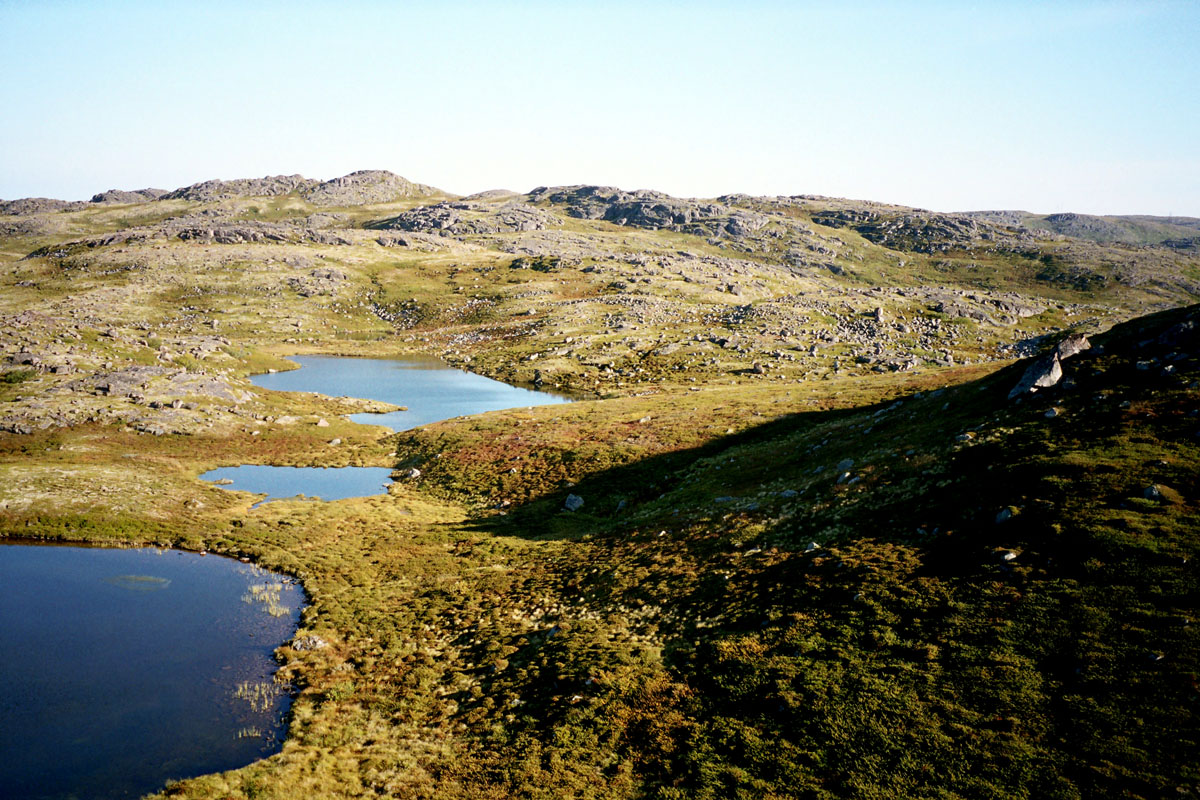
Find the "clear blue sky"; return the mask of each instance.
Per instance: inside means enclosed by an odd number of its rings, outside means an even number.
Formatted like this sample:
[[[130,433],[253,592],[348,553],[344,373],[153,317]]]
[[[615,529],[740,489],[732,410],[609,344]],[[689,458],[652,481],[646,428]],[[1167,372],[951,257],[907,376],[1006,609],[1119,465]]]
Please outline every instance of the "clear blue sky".
[[[458,193],[584,182],[657,189],[684,196],[810,193],[880,200],[943,210],[996,208],[1103,213],[1200,214],[1200,2],[653,2],[563,0],[559,2],[91,2],[0,0],[0,197],[43,196],[83,199],[108,188],[175,187],[209,179],[298,173],[326,179],[358,169],[381,168]]]

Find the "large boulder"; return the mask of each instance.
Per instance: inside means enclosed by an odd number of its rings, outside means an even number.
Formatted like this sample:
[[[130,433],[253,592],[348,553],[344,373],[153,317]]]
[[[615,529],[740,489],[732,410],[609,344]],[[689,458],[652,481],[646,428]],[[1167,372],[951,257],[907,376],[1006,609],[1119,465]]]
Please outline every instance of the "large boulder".
[[[1084,334],[1071,334],[1056,345],[1053,351],[1034,360],[1027,369],[1019,382],[1009,393],[1009,400],[1041,389],[1056,385],[1062,378],[1063,374],[1061,361],[1090,348],[1090,343]]]
[[[1011,399],[1034,392],[1041,388],[1045,388],[1056,385],[1061,379],[1063,374],[1060,361],[1056,352],[1037,358],[1027,369],[1019,383],[1011,390],[1008,396]]]

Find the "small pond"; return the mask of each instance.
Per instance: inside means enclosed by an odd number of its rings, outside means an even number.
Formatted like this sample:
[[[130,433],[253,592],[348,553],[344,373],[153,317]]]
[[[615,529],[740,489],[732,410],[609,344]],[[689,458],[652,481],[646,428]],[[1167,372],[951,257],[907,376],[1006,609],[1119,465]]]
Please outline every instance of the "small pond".
[[[331,396],[349,396],[386,402],[405,407],[406,411],[354,414],[351,419],[362,424],[381,425],[400,431],[459,416],[472,415],[496,410],[571,402],[568,396],[512,386],[452,367],[435,358],[376,359],[313,355],[289,357],[301,367],[292,371],[252,376],[254,385],[273,390],[315,392]],[[269,494],[263,501],[301,495],[331,500],[385,493],[390,470],[383,468],[304,468],[255,465],[219,468],[201,475],[202,480],[230,480],[224,488]]]
[[[332,396],[349,396],[382,401],[406,407],[407,411],[378,414],[352,414],[352,420],[365,424],[384,425],[399,431],[459,416],[472,415],[490,411],[570,402],[570,397],[513,386],[452,367],[435,358],[378,359],[325,356],[293,356],[288,359],[301,365],[299,370],[254,376],[250,379],[257,386],[274,390],[316,392]]]
[[[171,550],[0,544],[0,798],[134,798],[161,789],[167,781],[240,767],[279,750],[285,733],[283,719],[291,699],[271,681],[276,668],[271,652],[294,634],[305,597],[296,581],[232,559]]]
[[[392,469],[368,467],[325,468],[313,467],[282,467],[258,465],[216,468],[201,475],[201,479],[209,481],[233,481],[222,488],[267,494],[267,498],[259,502],[302,495],[327,501],[385,493]]]

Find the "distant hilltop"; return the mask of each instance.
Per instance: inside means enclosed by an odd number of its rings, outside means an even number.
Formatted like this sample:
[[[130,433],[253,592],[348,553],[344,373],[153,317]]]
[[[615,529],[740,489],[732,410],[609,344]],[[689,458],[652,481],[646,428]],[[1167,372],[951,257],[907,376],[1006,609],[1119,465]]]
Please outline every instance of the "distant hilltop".
[[[1151,245],[1195,249],[1200,238],[1200,217],[1134,215],[1100,216],[1072,213],[1038,214],[1021,210],[989,210],[940,214],[889,204],[799,194],[785,198],[754,198],[744,195],[724,195],[713,202],[676,198],[660,192],[641,190],[629,192],[613,187],[579,185],[560,187],[538,187],[525,195],[496,189],[458,199],[467,203],[505,199],[533,203],[567,204],[569,216],[606,219],[636,226],[678,228],[679,224],[710,216],[722,210],[719,206],[754,200],[825,201],[831,207],[813,220],[834,227],[852,227],[868,238],[892,239],[912,231],[896,229],[895,213],[910,214],[939,221],[941,227],[972,228],[978,222],[1044,235],[1069,237],[1104,244]],[[0,202],[0,215],[21,216],[83,210],[100,205],[132,204],[171,200],[211,203],[240,198],[296,196],[314,206],[323,208],[377,205],[416,199],[446,200],[458,197],[432,186],[414,182],[386,170],[362,170],[329,180],[310,179],[297,174],[230,180],[211,179],[173,190],[150,188],[134,190],[111,189],[93,196],[88,202],[36,197]],[[438,205],[412,213],[422,220],[390,220],[400,227],[431,222],[425,216],[455,216],[455,209]],[[740,212],[732,215],[733,233],[765,223],[751,214]],[[518,230],[535,223],[523,218],[508,225]],[[452,222],[438,218],[436,228],[447,228]],[[527,216],[537,209],[509,210]]]
[[[296,194],[314,205],[323,207],[364,205],[390,202],[403,199],[444,194],[438,188],[414,182],[385,170],[360,170],[344,176],[325,181],[295,175],[229,180],[211,179],[173,190],[166,190],[150,188],[130,191],[113,189],[94,195],[90,201],[67,201],[48,198],[24,198],[0,203],[0,214],[15,215],[82,210],[94,204],[124,204],[177,199],[201,202],[209,202],[238,197],[277,196]]]
[[[1200,219],[1191,217],[1138,215],[1100,216],[1072,213],[1059,213],[1039,215],[1024,211],[996,210],[967,212],[969,216],[1009,226],[1017,226],[1107,244],[1159,244],[1194,237],[1200,232]]]

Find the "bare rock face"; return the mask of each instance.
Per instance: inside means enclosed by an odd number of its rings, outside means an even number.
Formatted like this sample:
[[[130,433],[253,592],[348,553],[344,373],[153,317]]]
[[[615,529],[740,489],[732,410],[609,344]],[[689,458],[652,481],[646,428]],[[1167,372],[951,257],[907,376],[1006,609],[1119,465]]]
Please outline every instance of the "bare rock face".
[[[318,206],[348,206],[391,202],[400,199],[426,196],[438,193],[437,188],[413,182],[391,172],[380,170],[364,170],[327,181],[304,193],[306,199]]]
[[[228,181],[210,180],[177,189],[164,195],[164,199],[180,199],[203,202],[208,202],[235,197],[266,196],[281,196],[295,192],[312,191],[320,185],[319,181],[305,178],[299,174],[287,176],[271,176],[255,179],[243,179]]]
[[[0,215],[21,215],[51,213],[63,211],[73,211],[85,209],[88,204],[81,202],[67,201],[49,198],[24,198],[0,203]]]
[[[628,192],[611,187],[595,186],[569,186],[565,187],[540,187],[529,193],[532,202],[547,201],[552,204],[565,206],[568,216],[584,219],[600,219],[620,225],[655,230],[663,229],[709,237],[722,236],[741,238],[751,235],[769,222],[769,218],[756,212],[735,208],[727,203],[678,198],[660,192],[643,190]]]
[[[188,241],[213,242],[221,244],[235,244],[266,241],[287,242],[292,238],[292,232],[284,227],[273,223],[247,222],[239,224],[224,223],[208,226],[189,227],[180,229],[177,234],[180,240]]]
[[[107,397],[134,397],[182,398],[188,396],[208,397],[233,402],[247,402],[253,399],[252,394],[236,388],[224,379],[204,374],[157,366],[131,366],[123,368],[94,374],[68,384],[69,389],[76,392]]]
[[[305,178],[300,175],[276,176],[228,181],[210,180],[164,194],[165,199],[182,199],[205,202],[237,197],[297,195],[320,207],[347,206],[390,202],[405,198],[425,196],[439,193],[436,188],[413,182],[387,171],[377,170],[364,170],[326,181]]]
[[[94,195],[89,202],[98,204],[103,203],[123,204],[140,203],[159,199],[167,194],[167,190],[148,188],[139,190],[129,191],[113,189]]]
[[[1028,237],[969,215],[961,214],[943,214],[914,210],[904,212],[857,209],[818,211],[811,217],[816,224],[836,228],[851,228],[873,243],[896,250],[933,254],[962,249],[978,243],[1001,244],[1011,247],[1022,244]]]
[[[405,212],[386,222],[380,227],[412,232],[445,235],[464,235],[535,231],[546,229],[550,221],[549,215],[540,209],[517,203],[509,203],[497,207],[490,204],[462,201],[454,201],[419,207]]]

